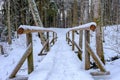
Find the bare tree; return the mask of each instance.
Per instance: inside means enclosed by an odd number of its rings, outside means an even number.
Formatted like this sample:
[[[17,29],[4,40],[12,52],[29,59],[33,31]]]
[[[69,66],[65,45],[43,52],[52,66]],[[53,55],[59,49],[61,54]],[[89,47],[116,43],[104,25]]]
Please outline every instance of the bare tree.
[[[103,44],[102,40],[103,42],[102,37],[102,32],[100,18],[100,0],[93,0],[94,6],[94,20],[97,24],[96,33],[96,50],[98,51],[96,51],[98,55],[104,64],[105,64],[104,55],[103,48]]]
[[[28,0],[29,6],[33,16],[34,22],[35,20],[35,25],[38,26],[43,27],[42,21],[41,21],[38,10],[36,4],[34,0]],[[45,42],[45,38],[43,34],[42,33],[38,33],[40,34],[41,41],[43,45]]]

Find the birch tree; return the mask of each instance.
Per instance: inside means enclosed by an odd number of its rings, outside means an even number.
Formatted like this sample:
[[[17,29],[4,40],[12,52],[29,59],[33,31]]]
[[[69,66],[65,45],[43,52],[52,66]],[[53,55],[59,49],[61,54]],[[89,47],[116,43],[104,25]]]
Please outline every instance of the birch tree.
[[[34,0],[28,0],[29,7],[32,13],[35,24],[37,26],[43,27],[42,21],[41,21],[38,10],[36,4]],[[43,33],[39,33],[40,35],[41,43],[44,44],[45,42],[45,38]]]

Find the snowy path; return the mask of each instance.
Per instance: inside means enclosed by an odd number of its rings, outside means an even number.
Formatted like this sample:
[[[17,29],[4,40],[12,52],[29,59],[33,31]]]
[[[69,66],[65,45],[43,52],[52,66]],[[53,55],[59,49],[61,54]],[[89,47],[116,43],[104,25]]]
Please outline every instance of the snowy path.
[[[69,46],[65,40],[65,35],[66,31],[62,31],[66,29],[62,29],[56,34],[58,34],[58,38],[56,43],[55,44],[51,49],[50,51],[43,60],[38,66],[39,66],[38,69],[36,69],[31,75],[30,73],[29,80],[84,80],[82,79],[87,80],[93,80],[91,76],[82,69],[81,68],[81,63],[79,59],[78,59],[76,54],[72,51],[71,52],[71,47]]]

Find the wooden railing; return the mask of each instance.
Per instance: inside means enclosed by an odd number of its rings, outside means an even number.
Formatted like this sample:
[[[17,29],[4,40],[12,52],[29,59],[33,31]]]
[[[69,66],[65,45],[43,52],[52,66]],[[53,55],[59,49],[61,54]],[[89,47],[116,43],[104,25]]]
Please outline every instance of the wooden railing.
[[[42,29],[38,27],[34,27],[34,28],[31,26],[20,26],[20,27],[17,32],[19,34],[26,34],[27,36],[27,46],[28,46],[24,54],[16,66],[12,72],[9,77],[10,79],[15,77],[18,71],[21,67],[27,58],[28,64],[28,74],[29,74],[34,70],[33,57],[33,51],[32,38],[32,34],[30,33],[35,32],[41,32],[45,34],[46,40],[45,45],[44,43],[43,47],[38,55],[47,55],[42,53],[45,52],[43,51],[48,52],[49,51],[51,46],[55,44],[55,42],[57,39],[57,33],[51,30],[50,30],[43,28]],[[52,33],[51,35],[49,34]]]
[[[97,56],[91,48],[87,40],[86,41],[87,35],[90,35],[85,33],[88,32],[91,30],[91,31],[95,31],[96,27],[96,24],[94,23],[87,23],[89,24],[78,26],[80,27],[76,27],[69,30],[66,34],[66,40],[68,43],[68,44],[72,46],[72,50],[75,51],[77,48],[78,56],[80,59],[80,60],[84,61],[84,68],[87,69],[86,66],[90,66],[90,62],[88,61],[90,61],[90,57],[91,56],[93,58],[97,66],[100,70],[102,72],[106,72],[106,68],[105,70],[104,65],[98,56],[98,54]],[[79,40],[75,40],[75,35],[79,35],[78,36],[77,39]],[[83,32],[82,36],[81,37],[80,33]],[[82,44],[80,40],[82,39]],[[90,54],[88,55],[91,55],[89,56],[87,55]],[[76,33],[77,31],[77,34]],[[89,52],[87,53],[89,54],[86,53]]]

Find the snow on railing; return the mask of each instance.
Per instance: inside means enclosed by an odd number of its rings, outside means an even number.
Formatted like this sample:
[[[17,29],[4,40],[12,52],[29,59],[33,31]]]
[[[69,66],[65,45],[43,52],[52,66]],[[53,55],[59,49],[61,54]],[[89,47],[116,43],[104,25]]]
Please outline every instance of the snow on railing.
[[[90,30],[94,31],[96,29],[96,25],[98,25],[94,22],[90,22],[90,23],[85,24],[74,27],[69,29],[70,30]]]
[[[18,34],[23,34],[33,32],[39,32],[50,31],[48,32],[52,31],[50,32],[56,32],[49,28],[43,28],[38,26],[34,26],[24,25],[20,25],[20,26],[17,31]]]
[[[96,65],[97,65],[101,72],[106,73],[106,71],[108,75],[109,73],[109,71],[108,73],[104,67],[104,65],[98,56],[99,55],[96,55],[89,45],[89,43],[88,43],[86,38],[88,38],[85,36],[89,34],[86,34],[85,30],[86,31],[87,30],[88,31],[93,30],[91,31],[95,31],[96,27],[96,23],[95,22],[92,22],[85,24],[72,28],[70,28],[68,32],[66,34],[66,40],[68,41],[68,45],[71,41],[72,47],[72,49],[73,51],[75,46],[78,50],[78,56],[82,61],[85,69],[87,69],[89,68],[85,66],[89,66],[90,64],[88,61],[88,59],[90,59],[88,55],[86,55],[86,52],[89,52],[89,55],[93,57],[92,58],[94,59]],[[79,41],[79,46],[80,47],[76,46],[77,42],[75,42],[74,36],[75,38],[75,33],[76,31],[79,32],[78,35],[79,33],[79,38],[76,39],[79,39],[78,43]],[[81,45],[82,43],[82,47],[80,45],[80,40],[82,38],[83,43],[82,41]],[[81,31],[83,31],[82,37],[81,35],[80,37],[80,31]],[[98,74],[102,74],[100,73],[94,73],[98,75]],[[78,49],[81,49],[82,48],[82,51]],[[71,32],[71,37],[70,35]]]

